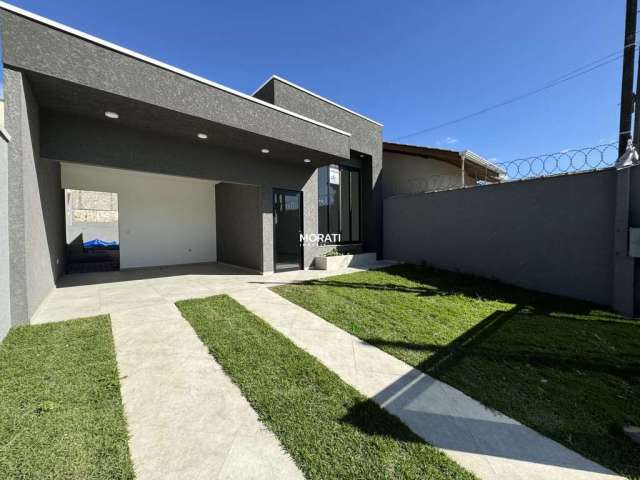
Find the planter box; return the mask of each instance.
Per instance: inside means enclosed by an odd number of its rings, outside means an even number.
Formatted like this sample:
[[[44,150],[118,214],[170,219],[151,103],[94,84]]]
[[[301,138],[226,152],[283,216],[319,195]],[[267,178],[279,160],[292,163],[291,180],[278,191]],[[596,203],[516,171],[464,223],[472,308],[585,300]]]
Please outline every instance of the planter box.
[[[365,265],[373,263],[376,261],[376,253],[361,253],[359,254],[324,257],[315,257],[314,264],[317,269],[324,270],[335,270],[348,267],[353,267]]]

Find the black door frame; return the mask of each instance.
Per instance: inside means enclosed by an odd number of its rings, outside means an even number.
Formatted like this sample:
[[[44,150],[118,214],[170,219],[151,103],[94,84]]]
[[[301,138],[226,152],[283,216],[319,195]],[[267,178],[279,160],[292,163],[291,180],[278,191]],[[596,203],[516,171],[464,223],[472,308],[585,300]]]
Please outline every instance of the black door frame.
[[[299,270],[303,270],[304,249],[303,242],[300,241],[300,235],[304,235],[303,216],[303,192],[298,190],[279,188],[272,188],[272,209],[273,241],[273,268],[276,273],[281,272]],[[276,259],[276,234],[277,230],[276,221],[275,196],[277,193],[290,194],[295,194],[299,196],[299,228],[298,232],[299,252],[299,257],[298,268],[290,268],[278,269]]]

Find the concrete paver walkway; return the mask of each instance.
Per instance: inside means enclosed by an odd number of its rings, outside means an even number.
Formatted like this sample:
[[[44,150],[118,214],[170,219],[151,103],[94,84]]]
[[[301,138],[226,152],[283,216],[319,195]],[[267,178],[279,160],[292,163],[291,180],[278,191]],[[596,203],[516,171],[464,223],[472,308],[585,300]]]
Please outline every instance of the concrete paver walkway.
[[[319,317],[284,299],[268,289],[232,291],[231,296],[318,359],[364,395],[372,398],[385,409],[399,417],[416,433],[428,442],[440,448],[461,465],[482,479],[527,480],[593,480],[621,478],[603,467],[585,458],[508,417],[490,409],[448,385],[422,373],[401,361],[349,334]]]
[[[111,314],[112,326],[121,381],[121,391],[130,434],[130,449],[137,479],[216,479],[267,478],[300,479],[304,478],[292,460],[282,449],[276,437],[259,422],[256,414],[239,390],[224,373],[175,306],[168,304],[147,306]]]

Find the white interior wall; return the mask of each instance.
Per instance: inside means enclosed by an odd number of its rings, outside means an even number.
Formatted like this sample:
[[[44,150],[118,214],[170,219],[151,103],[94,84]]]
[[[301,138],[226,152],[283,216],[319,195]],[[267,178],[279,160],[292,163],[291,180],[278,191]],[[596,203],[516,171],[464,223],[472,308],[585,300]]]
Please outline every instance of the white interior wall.
[[[181,264],[216,261],[215,182],[211,181],[75,164],[62,163],[62,188],[66,188],[117,193],[119,205],[120,260],[121,268],[127,268]]]

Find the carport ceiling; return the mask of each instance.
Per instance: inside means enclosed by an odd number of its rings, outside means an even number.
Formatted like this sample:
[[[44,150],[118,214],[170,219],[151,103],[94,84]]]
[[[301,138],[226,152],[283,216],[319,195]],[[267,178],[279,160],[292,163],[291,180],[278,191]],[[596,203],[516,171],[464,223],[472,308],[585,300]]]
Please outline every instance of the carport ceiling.
[[[261,149],[266,148],[271,152],[267,155],[263,155],[265,161],[278,161],[291,162],[302,165],[305,158],[311,159],[313,167],[340,162],[340,158],[296,145],[177,112],[66,81],[28,71],[27,75],[40,109],[56,111],[106,122],[105,111],[118,112],[119,118],[109,122],[116,122],[119,126],[162,134],[201,143],[206,142],[213,145],[245,152],[261,156]],[[197,137],[198,132],[208,134],[206,141]]]

